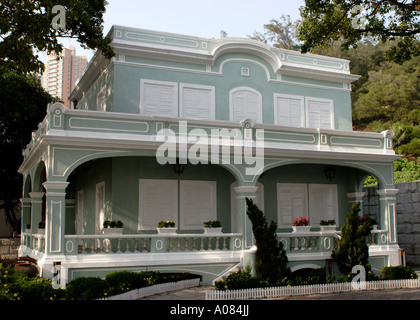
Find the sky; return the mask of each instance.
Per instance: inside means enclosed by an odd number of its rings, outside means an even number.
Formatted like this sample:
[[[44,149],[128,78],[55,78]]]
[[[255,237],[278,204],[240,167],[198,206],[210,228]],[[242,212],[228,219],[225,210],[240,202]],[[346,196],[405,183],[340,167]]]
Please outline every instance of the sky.
[[[299,7],[304,5],[304,0],[212,0],[208,1],[198,0],[153,0],[149,1],[137,0],[108,0],[104,17],[104,36],[108,33],[113,24],[130,27],[208,38],[220,38],[220,31],[225,31],[229,37],[246,37],[255,31],[264,32],[263,24],[268,24],[271,19],[278,19],[282,14],[290,16],[293,21],[300,18]],[[66,46],[73,45],[76,49],[76,55],[85,55],[90,59],[93,55],[93,51],[81,49],[76,40],[63,39],[62,43]]]

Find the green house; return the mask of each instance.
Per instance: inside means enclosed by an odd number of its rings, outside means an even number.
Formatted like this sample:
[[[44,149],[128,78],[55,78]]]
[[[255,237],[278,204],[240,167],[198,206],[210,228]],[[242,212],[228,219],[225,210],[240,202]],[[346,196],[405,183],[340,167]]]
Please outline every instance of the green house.
[[[246,213],[245,197],[253,198],[268,219],[278,223],[278,239],[284,244],[292,272],[304,268],[320,268],[331,262],[331,252],[337,244],[341,226],[353,203],[362,200],[364,179],[369,175],[375,176],[379,183],[380,211],[378,215],[378,229],[373,231],[369,247],[371,266],[377,271],[384,266],[400,264],[400,250],[397,242],[395,189],[393,175],[393,161],[398,158],[392,148],[393,132],[371,133],[352,131],[350,84],[359,77],[351,74],[347,60],[272,48],[256,40],[235,38],[207,39],[168,33],[114,26],[109,32],[116,55],[111,61],[96,53],[71,96],[74,108],[68,109],[59,103],[48,105],[46,116],[23,153],[24,159],[19,171],[24,177],[22,205],[22,241],[19,254],[36,258],[44,276],[64,284],[78,276],[104,276],[109,272],[119,270],[158,270],[162,272],[188,272],[201,275],[204,283],[211,283],[247,262],[254,245],[251,225]],[[291,229],[295,217],[308,217],[310,227],[303,231]],[[203,222],[216,220],[221,221],[222,229],[204,230]],[[175,229],[157,230],[158,221],[175,221]],[[121,221],[124,227],[112,229],[102,227],[105,221]],[[336,226],[327,230],[319,224],[321,220],[335,220]],[[38,228],[38,222],[45,222],[45,229]]]

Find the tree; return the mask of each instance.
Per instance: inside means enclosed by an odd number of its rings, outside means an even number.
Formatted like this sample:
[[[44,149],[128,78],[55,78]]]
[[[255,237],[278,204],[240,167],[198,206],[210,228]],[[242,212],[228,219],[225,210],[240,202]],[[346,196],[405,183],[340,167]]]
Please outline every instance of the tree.
[[[36,72],[45,68],[39,58],[36,51],[54,52],[59,55],[64,47],[58,42],[59,37],[77,38],[83,48],[99,49],[106,58],[114,57],[114,53],[110,45],[111,39],[103,37],[103,15],[105,11],[106,0],[98,0],[81,1],[73,0],[39,0],[35,1],[29,0],[18,1],[14,0],[1,0],[0,5],[0,67],[18,70],[23,73]]]
[[[253,39],[261,41],[269,45],[277,48],[281,48],[293,50],[297,50],[299,48],[299,44],[296,36],[297,28],[299,21],[291,21],[290,16],[282,15],[278,20],[274,19],[270,20],[269,24],[264,25],[265,33],[262,33],[255,31],[253,35],[248,37]]]
[[[365,237],[369,235],[373,226],[369,219],[362,223],[359,215],[360,207],[360,203],[358,202],[353,204],[351,212],[346,216],[346,223],[341,228],[341,237],[338,241],[338,250],[333,250],[332,257],[335,260],[339,267],[340,273],[349,274],[354,265],[363,265],[369,272],[370,268],[368,262],[369,252]]]
[[[32,132],[44,118],[46,112],[47,104],[55,100],[42,88],[38,79],[34,76],[30,75],[26,76],[13,71],[0,73],[0,154],[2,165],[0,169],[0,209],[4,209],[6,216],[6,220],[12,227],[14,231],[20,231],[20,221],[16,211],[16,207],[22,195],[22,177],[17,171],[23,160],[22,151],[26,146],[29,141]]]
[[[246,198],[247,208],[247,214],[252,223],[252,228],[256,243],[257,249],[255,261],[256,274],[271,284],[275,284],[290,274],[290,270],[287,266],[288,259],[282,243],[277,240],[276,232],[277,224],[272,220],[269,226],[263,213],[251,199]]]
[[[418,41],[420,32],[420,4],[418,0],[413,1],[399,0],[305,0],[305,6],[300,8],[301,16],[303,20],[299,28],[299,39],[304,42],[301,48],[303,54],[319,46],[328,46],[333,42],[343,38],[342,47],[346,49],[357,45],[360,40],[368,35],[377,41],[400,40],[387,51],[387,58],[400,64],[414,56],[420,55],[420,46]]]

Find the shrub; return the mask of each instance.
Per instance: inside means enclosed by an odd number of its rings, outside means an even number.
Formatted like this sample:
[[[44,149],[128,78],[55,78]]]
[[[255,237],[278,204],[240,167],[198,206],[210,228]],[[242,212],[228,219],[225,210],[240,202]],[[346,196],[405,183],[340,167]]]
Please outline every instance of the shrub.
[[[105,278],[106,283],[108,284],[109,288],[108,295],[116,295],[130,290],[144,287],[148,285],[148,281],[145,276],[140,273],[133,272],[127,271],[119,271],[113,272],[108,274]]]
[[[251,199],[246,198],[247,208],[247,214],[252,223],[252,228],[255,239],[257,250],[255,258],[255,268],[258,276],[274,285],[290,274],[290,270],[287,265],[288,259],[282,243],[278,241],[276,233],[277,225],[273,220],[269,226],[263,212],[255,205]]]
[[[80,277],[72,280],[67,284],[66,289],[66,299],[71,300],[88,300],[97,299],[101,298],[105,296],[106,290],[108,290],[108,286],[106,281],[101,279],[98,277]]]
[[[245,271],[240,271],[231,274],[224,280],[220,280],[215,283],[216,290],[233,290],[251,288],[265,287],[269,284],[265,281],[264,281],[259,277],[253,277],[249,272]]]
[[[417,279],[417,275],[413,269],[411,267],[407,266],[396,266],[392,267],[385,267],[381,269],[381,275],[382,279],[387,280],[408,279]]]

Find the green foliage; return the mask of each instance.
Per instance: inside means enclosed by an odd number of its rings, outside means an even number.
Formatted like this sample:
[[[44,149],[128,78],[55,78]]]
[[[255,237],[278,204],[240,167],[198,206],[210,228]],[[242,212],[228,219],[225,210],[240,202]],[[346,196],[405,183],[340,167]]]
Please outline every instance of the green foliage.
[[[213,221],[207,221],[203,223],[204,225],[204,227],[209,228],[217,228],[222,227],[221,222],[217,220]]]
[[[249,272],[241,270],[235,273],[230,274],[225,280],[216,281],[215,286],[216,290],[234,290],[251,288],[268,287],[268,282],[261,279],[261,277],[253,277]]]
[[[404,266],[400,265],[402,266],[385,267],[381,269],[381,278],[385,280],[410,279],[417,279],[417,275],[413,269],[408,266]]]
[[[262,211],[255,205],[251,199],[246,198],[247,208],[247,214],[252,223],[252,228],[255,239],[257,250],[255,260],[255,268],[258,276],[272,284],[276,284],[276,283],[289,275],[290,269],[287,267],[288,259],[282,243],[277,240],[276,232],[277,224],[272,220],[269,226]]]
[[[31,300],[35,301],[46,300],[56,300],[61,299],[64,295],[64,291],[60,289],[54,289],[51,284],[51,279],[35,277],[33,278],[29,277],[25,274],[16,272],[14,268],[6,268],[0,265],[0,300],[21,300],[25,301]]]
[[[146,287],[149,283],[144,274],[127,271],[119,271],[117,272],[113,272],[108,274],[105,278],[105,280],[109,287],[107,291],[109,295],[116,295],[130,290],[139,288]]]
[[[114,221],[106,220],[105,222],[104,220],[103,227],[106,228],[122,228],[123,226],[123,221],[122,223],[119,219],[118,221]]]
[[[33,71],[39,71],[45,67],[35,52],[42,51],[60,53],[64,47],[59,42],[59,37],[76,38],[83,47],[101,51],[104,56],[109,59],[113,57],[114,53],[110,45],[111,39],[103,37],[103,16],[107,2],[105,0],[89,1],[66,0],[56,1],[43,0],[33,1],[2,0],[0,4],[0,35],[2,39],[0,43],[0,68],[18,70],[23,73],[27,74]],[[65,28],[54,28],[52,23],[58,12],[53,14],[52,10],[55,5],[65,6]]]
[[[351,212],[347,214],[346,220],[346,224],[343,225],[341,229],[341,237],[338,241],[338,249],[332,251],[332,258],[335,260],[339,267],[340,272],[344,274],[349,274],[353,266],[357,265],[361,265],[365,267],[368,272],[370,269],[368,262],[368,256],[369,258],[368,248],[365,237],[370,234],[372,227],[372,223],[369,219],[362,223],[358,214],[360,210],[360,202],[353,204]]]
[[[410,161],[404,158],[394,161],[394,178],[396,183],[420,180],[420,164],[416,161]]]
[[[380,1],[363,0],[359,1],[347,0],[306,0],[304,6],[300,8],[301,16],[303,20],[299,28],[299,38],[304,42],[301,47],[303,54],[319,46],[328,46],[334,41],[343,39],[342,48],[347,49],[357,45],[363,37],[371,37],[377,41],[393,40],[398,36],[399,41],[387,50],[387,58],[400,64],[414,56],[420,55],[420,47],[416,38],[420,31],[419,11],[419,5],[414,2],[394,1],[390,0]],[[355,6],[356,4],[361,6],[362,12]]]
[[[3,209],[5,213],[7,223],[16,231],[20,231],[20,214],[14,209],[22,196],[22,175],[17,172],[18,169],[23,160],[22,151],[30,141],[32,131],[36,130],[39,124],[45,116],[47,104],[54,100],[42,87],[38,79],[31,75],[27,76],[11,71],[3,72],[0,67],[0,155],[2,163],[0,170],[0,197],[4,202],[0,204],[0,210]]]
[[[322,284],[327,283],[326,270],[325,268],[320,268],[316,269],[303,269],[296,271],[291,274],[287,280],[287,285],[294,285],[298,286],[301,285],[305,285]]]
[[[66,287],[66,300],[90,300],[102,298],[106,295],[106,291],[108,290],[108,286],[106,281],[98,277],[81,277],[74,279],[69,282]]]

